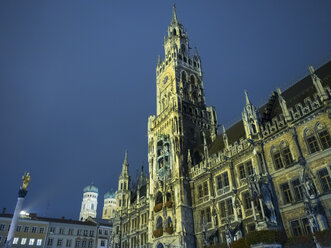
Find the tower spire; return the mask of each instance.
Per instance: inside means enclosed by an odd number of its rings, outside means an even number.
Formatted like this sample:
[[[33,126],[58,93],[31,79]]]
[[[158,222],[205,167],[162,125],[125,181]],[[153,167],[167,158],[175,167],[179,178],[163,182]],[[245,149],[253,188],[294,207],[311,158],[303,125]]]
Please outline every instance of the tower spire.
[[[128,169],[129,163],[128,165],[128,160],[127,156],[128,152],[126,149],[125,154],[125,156],[124,161],[122,167],[122,171],[121,176],[127,177],[129,173],[128,174]]]
[[[247,90],[245,90],[244,93],[245,93],[246,105],[251,105],[250,100],[249,101]]]
[[[177,17],[176,10],[176,6],[174,2],[173,7],[173,11],[172,22],[178,22]]]
[[[128,152],[126,149],[125,154],[125,156],[123,164],[126,164],[127,166],[128,162],[127,156]]]

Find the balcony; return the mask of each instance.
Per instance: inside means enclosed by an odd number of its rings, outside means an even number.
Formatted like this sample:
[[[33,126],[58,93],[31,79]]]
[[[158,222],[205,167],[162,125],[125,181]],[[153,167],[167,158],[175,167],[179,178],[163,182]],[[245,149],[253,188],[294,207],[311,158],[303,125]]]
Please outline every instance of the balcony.
[[[153,231],[153,236],[156,238],[161,237],[163,234],[163,230],[164,229],[160,228]]]
[[[171,201],[167,201],[165,204],[166,207],[168,208],[172,208],[173,204],[173,202]]]
[[[162,202],[157,204],[154,206],[154,212],[157,212],[161,211],[163,207],[163,203]]]

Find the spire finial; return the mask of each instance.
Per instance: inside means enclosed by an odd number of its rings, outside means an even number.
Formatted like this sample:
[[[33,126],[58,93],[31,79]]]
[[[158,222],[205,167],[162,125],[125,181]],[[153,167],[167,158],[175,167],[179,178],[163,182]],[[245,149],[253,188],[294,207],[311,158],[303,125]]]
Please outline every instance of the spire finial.
[[[124,164],[128,164],[128,160],[127,155],[128,157],[128,152],[126,149],[125,152]]]
[[[173,7],[173,14],[172,21],[174,22],[178,22],[177,17],[176,10],[176,6],[174,2]]]
[[[193,48],[195,49],[194,56],[198,57],[199,56],[198,53],[197,47]]]
[[[222,125],[223,132],[223,136],[225,134],[226,136],[226,130],[224,125]]]
[[[248,96],[247,90],[244,91],[246,100],[246,105],[250,105],[251,104],[249,99]]]

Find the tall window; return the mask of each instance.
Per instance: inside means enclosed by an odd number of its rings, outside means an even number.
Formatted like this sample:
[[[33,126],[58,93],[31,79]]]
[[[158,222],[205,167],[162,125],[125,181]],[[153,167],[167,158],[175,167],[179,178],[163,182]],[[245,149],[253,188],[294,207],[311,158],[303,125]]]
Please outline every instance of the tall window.
[[[289,185],[288,183],[285,183],[280,186],[281,187],[281,191],[282,191],[284,203],[288,203],[292,202],[293,199],[292,196]]]
[[[18,239],[18,237],[14,237],[13,242],[13,244],[18,244],[19,237]]]
[[[311,154],[316,152],[320,150],[316,137],[313,131],[309,129],[306,129],[305,132],[306,141],[310,152]]]
[[[205,196],[209,194],[208,189],[208,183],[206,182],[204,182],[203,186],[204,190],[204,194]]]
[[[331,189],[331,179],[329,174],[327,168],[324,168],[320,170],[319,169],[318,174],[323,191],[324,192],[330,191]]]
[[[34,239],[30,239],[29,241],[29,245],[33,245],[34,243]]]
[[[238,169],[239,171],[239,175],[240,179],[246,178],[248,176],[253,175],[254,171],[251,160],[248,160],[248,161],[240,165],[239,165]]]
[[[322,130],[324,131],[319,132],[319,138],[320,138],[323,149],[326,149],[330,147],[331,145],[331,141],[329,133],[328,134],[327,130]]]
[[[66,247],[71,247],[71,244],[72,240],[68,239],[66,242]]]
[[[224,187],[230,186],[229,185],[228,172],[225,172],[223,173],[217,177],[217,189],[222,189]]]
[[[58,239],[57,242],[57,246],[59,246],[57,247],[62,246],[63,239],[62,241],[62,239]]]
[[[222,218],[226,217],[225,202],[226,201],[221,201],[220,204],[220,214]]]
[[[287,147],[283,149],[282,152],[284,162],[285,166],[287,166],[293,163],[293,161],[291,153],[289,147]]]
[[[231,197],[230,199],[227,199],[226,203],[227,207],[228,215],[233,215],[234,213],[232,202],[232,201]]]
[[[294,190],[295,199],[298,201],[302,200],[303,198],[302,187],[299,179],[296,179],[292,181],[292,186]]]
[[[275,152],[273,155],[273,157],[276,171],[277,170],[283,168],[283,164],[281,159],[281,155],[280,152]]]
[[[250,195],[249,192],[247,192],[243,194],[244,204],[245,209],[250,209],[252,208]]]
[[[244,165],[243,164],[239,166],[239,169],[240,179],[242,179],[246,177]]]
[[[48,247],[49,246],[52,246],[53,242],[53,239],[51,238],[49,238],[47,242]]]
[[[91,240],[89,240],[88,247],[91,248],[92,248],[93,244],[93,241]]]
[[[0,224],[0,231],[4,230],[6,225],[4,224]]]
[[[318,123],[316,127],[316,131],[318,135],[322,149],[327,149],[331,147],[331,139],[328,131],[324,124],[320,123]]]
[[[247,175],[253,175],[253,172],[254,174],[252,163],[250,159],[247,163],[246,161],[245,167],[246,165],[246,169]]]

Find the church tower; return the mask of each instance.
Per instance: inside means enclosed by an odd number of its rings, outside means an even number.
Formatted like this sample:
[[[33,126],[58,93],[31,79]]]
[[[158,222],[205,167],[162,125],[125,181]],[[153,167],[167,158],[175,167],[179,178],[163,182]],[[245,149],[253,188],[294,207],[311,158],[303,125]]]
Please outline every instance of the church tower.
[[[97,213],[98,193],[98,188],[92,184],[87,186],[83,189],[83,197],[80,214],[79,220],[81,221],[85,221],[88,217],[96,218]]]
[[[130,178],[128,168],[129,167],[127,155],[127,151],[126,150],[124,161],[122,167],[122,171],[119,178],[118,190],[116,193],[116,200],[117,210],[121,210],[127,208],[130,203],[130,192],[129,188]]]
[[[198,164],[203,160],[208,161],[208,154],[204,148],[216,137],[218,125],[216,113],[213,107],[206,107],[201,67],[201,60],[196,48],[193,54],[191,54],[188,36],[183,26],[179,23],[174,5],[172,18],[164,43],[165,55],[164,59],[158,58],[156,69],[156,86],[157,102],[156,115],[149,117],[148,124],[148,158],[149,162],[151,203],[150,212],[151,219],[149,229],[153,231],[153,235],[149,238],[155,246],[159,244],[172,245],[180,247],[195,247],[194,228],[189,180],[189,166]]]
[[[104,194],[104,205],[103,210],[102,219],[112,219],[115,217],[116,205],[116,200],[115,193],[112,191],[111,191]]]

